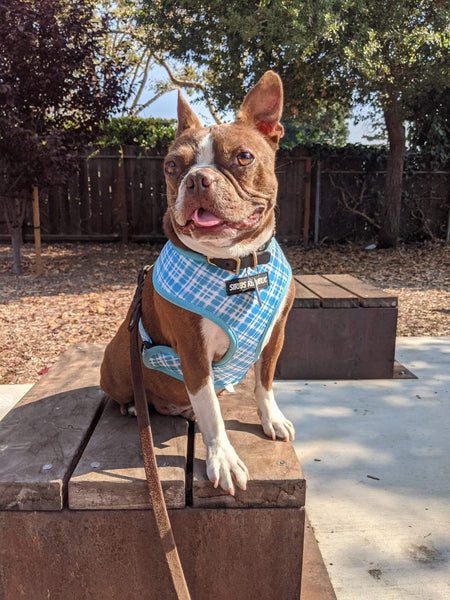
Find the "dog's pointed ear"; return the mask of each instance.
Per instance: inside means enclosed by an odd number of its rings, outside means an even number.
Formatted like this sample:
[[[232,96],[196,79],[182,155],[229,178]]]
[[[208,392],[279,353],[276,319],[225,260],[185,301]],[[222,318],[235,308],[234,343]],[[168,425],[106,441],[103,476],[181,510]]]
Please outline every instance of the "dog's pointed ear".
[[[178,91],[178,101],[177,110],[178,124],[176,136],[177,137],[185,131],[189,129],[198,129],[203,128],[198,118],[193,111],[183,96],[180,89]]]
[[[278,145],[279,139],[284,135],[284,129],[280,122],[283,108],[283,88],[281,79],[274,71],[267,71],[253,88],[248,92],[238,113],[237,120],[245,121],[249,121],[255,125],[266,137],[272,143]]]

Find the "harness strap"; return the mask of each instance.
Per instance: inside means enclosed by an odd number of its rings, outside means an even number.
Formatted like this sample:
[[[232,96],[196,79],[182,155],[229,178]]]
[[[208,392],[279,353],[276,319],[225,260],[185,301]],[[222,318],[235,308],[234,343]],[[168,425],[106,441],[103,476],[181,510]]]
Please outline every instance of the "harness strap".
[[[150,268],[145,266],[140,273],[137,287],[133,301],[133,309],[128,328],[130,332],[130,354],[132,379],[136,412],[146,477],[154,515],[166,561],[171,577],[174,588],[176,600],[191,600],[172,530],[158,473],[147,401],[143,377],[142,369],[139,333],[137,325],[140,319],[142,301],[141,297],[145,276]]]

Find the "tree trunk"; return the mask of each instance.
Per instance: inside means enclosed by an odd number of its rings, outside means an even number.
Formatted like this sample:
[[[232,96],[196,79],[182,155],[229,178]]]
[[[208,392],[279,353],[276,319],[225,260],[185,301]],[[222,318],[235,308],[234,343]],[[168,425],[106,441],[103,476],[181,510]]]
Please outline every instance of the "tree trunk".
[[[16,226],[10,228],[11,241],[12,245],[12,257],[13,261],[12,268],[12,273],[16,275],[20,275],[22,271],[21,270],[21,255],[22,235],[22,231],[21,227],[14,227]]]
[[[2,196],[0,199],[0,203],[3,203],[5,217],[7,222],[8,230],[11,236],[13,262],[12,269],[12,274],[21,274],[21,256],[22,234],[22,228],[25,216],[27,201],[24,199],[20,199],[12,197]]]
[[[405,128],[401,118],[397,99],[393,99],[385,109],[384,114],[388,134],[389,146],[387,161],[386,186],[385,189],[384,204],[378,241],[379,247],[396,247],[399,239],[402,190],[403,168],[404,159],[406,148],[406,141]]]
[[[36,275],[38,276],[42,275],[43,271],[41,244],[40,218],[39,205],[39,195],[37,186],[33,186],[32,195],[33,217],[33,224],[35,245],[36,265]]]

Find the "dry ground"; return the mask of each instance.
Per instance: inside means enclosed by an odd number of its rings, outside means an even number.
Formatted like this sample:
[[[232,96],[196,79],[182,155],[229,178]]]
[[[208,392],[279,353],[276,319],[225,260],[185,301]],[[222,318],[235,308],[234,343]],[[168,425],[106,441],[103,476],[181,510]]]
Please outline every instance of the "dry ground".
[[[131,300],[138,271],[145,264],[152,263],[158,254],[159,246],[131,244],[126,246],[119,244],[62,244],[45,246],[43,250],[45,274],[38,278],[33,275],[33,246],[28,244],[23,249],[23,276],[10,275],[11,256],[9,245],[0,245],[0,383],[33,383],[51,366],[70,344],[77,342],[108,342],[123,319]],[[315,248],[307,251],[295,246],[284,247],[295,273],[349,273],[399,296],[399,308],[398,335],[450,335],[450,246],[442,243],[426,243],[399,247],[394,250],[365,250],[360,246],[348,244]]]

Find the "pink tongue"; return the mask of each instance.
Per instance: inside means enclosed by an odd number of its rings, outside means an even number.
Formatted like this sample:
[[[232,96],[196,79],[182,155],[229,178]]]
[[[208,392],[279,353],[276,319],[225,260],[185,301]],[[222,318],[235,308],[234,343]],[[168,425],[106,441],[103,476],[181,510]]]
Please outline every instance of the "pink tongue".
[[[222,220],[217,217],[213,214],[199,207],[193,214],[191,218],[195,224],[205,227],[211,227],[222,223]]]

